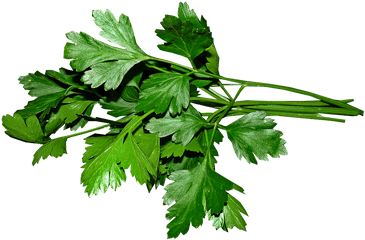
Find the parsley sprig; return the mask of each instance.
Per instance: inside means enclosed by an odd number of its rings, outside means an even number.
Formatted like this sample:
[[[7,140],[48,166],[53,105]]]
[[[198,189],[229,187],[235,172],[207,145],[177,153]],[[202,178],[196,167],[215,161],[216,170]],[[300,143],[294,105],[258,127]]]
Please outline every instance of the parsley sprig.
[[[126,180],[125,170],[130,169],[132,176],[149,190],[165,185],[166,178],[173,181],[165,187],[166,192],[162,203],[170,206],[165,218],[170,219],[168,237],[174,238],[187,233],[191,224],[194,228],[202,225],[205,216],[212,220],[214,228],[226,231],[235,227],[242,230],[247,229],[243,215],[248,215],[241,203],[227,191],[235,190],[244,193],[243,188],[215,171],[218,153],[215,145],[223,141],[222,130],[226,132],[238,158],[256,164],[261,160],[268,160],[269,156],[276,158],[287,154],[282,132],[276,129],[276,123],[269,116],[279,116],[341,122],[346,120],[321,114],[352,116],[363,115],[363,111],[351,105],[352,99],[338,100],[300,89],[268,83],[256,82],[221,76],[219,72],[219,56],[207,21],[203,16],[199,19],[195,12],[185,3],[180,3],[177,16],[166,15],[161,23],[163,29],[158,29],[155,34],[165,42],[157,46],[160,50],[180,55],[188,59],[191,67],[146,54],[138,45],[129,18],[123,14],[118,19],[109,11],[93,10],[94,23],[103,30],[99,34],[113,45],[100,41],[83,32],[70,32],[65,35],[69,40],[64,49],[64,58],[70,59],[71,69],[48,70],[44,73],[36,72],[20,77],[19,81],[34,99],[12,115],[3,116],[2,123],[10,137],[23,141],[42,145],[33,156],[33,166],[49,156],[59,157],[67,153],[66,147],[68,138],[91,133],[104,128],[110,128],[107,134],[93,134],[84,138],[87,145],[83,158],[81,182],[85,187],[85,192],[90,196],[106,191],[109,187],[115,190]],[[242,91],[250,87],[262,87],[283,90],[315,98],[309,101],[286,101],[238,100]],[[77,131],[91,121],[101,123],[99,127],[56,138],[51,137],[62,128]],[[98,103],[114,120],[93,116],[93,108]],[[230,116],[241,116],[226,126],[221,124],[222,119]],[[238,87],[236,93],[232,96],[225,87],[234,85]],[[199,106],[208,107],[212,111],[200,112]]]

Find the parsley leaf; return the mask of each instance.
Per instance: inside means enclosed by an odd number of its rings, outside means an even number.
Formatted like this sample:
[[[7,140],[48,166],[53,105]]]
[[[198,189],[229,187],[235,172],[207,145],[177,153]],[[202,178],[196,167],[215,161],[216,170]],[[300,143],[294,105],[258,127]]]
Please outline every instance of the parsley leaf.
[[[135,112],[135,108],[137,104],[138,103],[132,102],[128,102],[126,101],[121,97],[115,101],[110,100],[109,102],[107,99],[101,99],[99,102],[102,108],[104,109],[111,110],[106,113],[112,116],[117,117],[123,116],[131,114]]]
[[[45,75],[37,71],[35,74],[31,73],[25,76],[20,77],[19,80],[25,90],[29,90],[29,95],[37,98],[29,102],[22,110],[18,110],[17,113],[21,115],[24,118],[42,113],[39,117],[40,120],[42,120],[48,115],[52,108],[56,108],[61,101],[67,96],[76,93],[71,90],[71,88],[85,89],[86,88],[75,81],[74,75],[66,70],[61,68],[59,72],[47,70]]]
[[[124,155],[120,165],[125,169],[129,168],[131,165],[131,173],[141,185],[147,183],[150,179],[152,175],[156,179],[160,153],[160,141],[157,134],[147,134],[143,132],[143,128],[141,128],[133,135],[130,133],[126,139],[122,149]]]
[[[109,186],[116,191],[116,188],[121,186],[121,182],[126,180],[126,175],[124,171],[118,163],[118,155],[117,148],[113,144],[118,137],[114,135],[107,135],[105,136],[93,136],[86,138],[86,143],[92,145],[87,148],[82,161],[86,163],[81,167],[85,169],[84,170],[81,175],[81,182],[86,187],[85,192],[89,193],[88,194],[90,198],[93,194],[97,195],[100,189],[104,194]]]
[[[86,72],[82,79],[87,84],[91,84],[91,88],[96,88],[105,83],[104,90],[116,89],[121,83],[123,79],[129,70],[138,63],[149,58],[140,48],[137,44],[134,35],[133,29],[128,17],[122,14],[118,22],[110,11],[106,9],[105,13],[100,10],[93,11],[94,22],[103,30],[99,34],[111,42],[124,47],[124,49],[114,47],[99,41],[84,33],[69,32],[66,36],[75,44],[69,43],[65,44],[64,57],[67,59],[75,59],[70,62],[72,67],[78,71],[83,71],[90,67],[92,68]]]
[[[217,229],[222,228],[223,230],[228,232],[228,229],[233,229],[233,227],[235,227],[241,230],[246,231],[246,223],[242,216],[242,214],[248,216],[247,212],[246,211],[240,202],[235,198],[232,195],[228,194],[228,199],[226,203],[223,208],[223,210],[219,215],[213,214],[210,213],[210,211],[208,212],[209,220],[213,220],[213,226]]]
[[[181,143],[177,144],[171,141],[170,141],[166,144],[165,144],[161,150],[161,156],[162,158],[167,157],[167,158],[172,156],[177,157],[182,157],[185,151],[190,151],[194,152],[201,153],[203,152],[202,148],[197,138],[193,138],[186,146],[183,146]]]
[[[172,135],[172,141],[176,143],[182,143],[183,146],[186,146],[193,138],[196,133],[203,127],[206,122],[199,112],[190,104],[189,107],[186,111],[181,113],[181,115],[172,118],[168,112],[164,117],[160,118],[151,118],[149,122],[146,124],[146,128],[149,132],[154,133],[158,133],[159,138]]]
[[[196,29],[193,23],[189,21],[184,21],[174,16],[166,15],[161,24],[165,30],[159,30],[159,29],[155,31],[158,37],[167,42],[162,45],[158,45],[158,48],[161,50],[181,55],[187,58],[192,61],[214,42],[210,32],[205,29]]]
[[[146,79],[143,83],[141,87],[143,89],[140,94],[140,98],[137,103],[136,112],[144,111],[146,112],[153,109],[157,114],[164,113],[168,109],[171,114],[174,115],[181,113],[183,109],[188,107],[190,95],[189,90],[190,89],[189,84],[190,76],[184,75],[177,73],[158,73],[150,75],[149,79]]]
[[[266,118],[266,113],[262,111],[255,111],[257,112],[250,113],[242,117],[230,124],[226,127],[228,138],[231,140],[235,153],[240,160],[243,156],[249,163],[257,164],[256,155],[258,159],[268,161],[267,153],[272,157],[280,157],[280,155],[286,155],[287,151],[284,145],[286,141],[280,138],[283,134],[279,131],[273,129],[276,124],[272,119]]]
[[[52,140],[44,144],[35,152],[32,164],[34,165],[38,163],[40,163],[39,162],[41,158],[46,159],[48,156],[59,157],[66,153],[67,153],[66,148],[66,144],[67,138],[65,137],[61,137]]]
[[[151,176],[156,177],[160,151],[159,139],[156,134],[146,134],[138,130],[133,135],[134,127],[139,124],[141,116],[135,116],[123,129],[119,134],[102,136],[91,137],[86,139],[86,143],[93,145],[88,147],[84,155],[83,160],[86,164],[83,166],[84,170],[81,177],[81,181],[86,188],[85,190],[90,196],[94,194],[97,195],[99,191],[105,192],[110,185],[114,190],[121,185],[121,181],[125,181],[126,177],[123,169],[131,168],[131,173],[141,185],[148,182],[151,178]]]
[[[62,104],[56,112],[51,114],[51,115],[45,126],[45,131],[46,135],[48,135],[55,132],[60,127],[64,124],[68,124],[72,123],[79,118],[78,114],[82,114],[91,104],[94,104],[94,101],[90,101],[76,100],[69,98],[68,98],[64,100],[65,104]]]
[[[172,220],[167,226],[169,228],[168,235],[169,238],[174,238],[178,237],[180,233],[186,234],[191,224],[196,228],[202,225],[206,213],[204,206],[213,213],[217,214],[221,212],[228,198],[226,191],[233,189],[233,183],[212,170],[203,163],[202,163],[190,171],[188,170],[181,170],[173,172],[168,179],[175,181],[165,187],[166,193],[163,198],[165,204],[169,205],[175,201],[175,204],[168,209],[169,213],[166,216],[167,219]]]
[[[45,143],[48,139],[44,134],[40,125],[39,121],[36,116],[32,115],[24,120],[19,114],[15,113],[14,116],[6,115],[2,117],[2,124],[6,129],[5,133],[11,137],[27,142],[36,143]]]
[[[201,225],[206,214],[216,229],[228,230],[234,228],[246,231],[246,223],[243,217],[247,214],[242,204],[226,191],[234,189],[243,193],[242,188],[216,172],[218,150],[215,146],[224,140],[221,131],[225,130],[239,160],[243,157],[250,163],[257,164],[258,159],[262,160],[287,154],[282,132],[275,129],[276,123],[265,115],[273,115],[344,122],[344,119],[320,116],[323,112],[345,115],[363,115],[363,111],[348,104],[353,99],[337,100],[303,90],[281,85],[229,78],[219,74],[219,57],[210,29],[205,18],[200,17],[185,3],[179,3],[177,16],[166,15],[161,22],[162,28],[154,31],[164,42],[157,47],[161,50],[185,57],[190,61],[191,67],[145,54],[137,43],[129,17],[123,14],[117,18],[108,10],[95,10],[92,14],[95,24],[101,28],[100,33],[107,43],[102,42],[83,32],[70,32],[65,35],[69,39],[64,48],[64,58],[69,59],[72,69],[47,70],[44,74],[38,71],[19,78],[19,82],[33,99],[23,108],[13,114],[1,117],[6,134],[21,141],[41,144],[33,156],[33,165],[50,156],[57,158],[67,153],[66,142],[70,138],[108,128],[108,134],[95,134],[85,138],[87,146],[83,158],[81,182],[89,196],[96,195],[101,191],[106,192],[109,187],[115,190],[126,180],[125,170],[129,168],[132,176],[142,185],[146,183],[147,191],[164,184],[166,179],[172,180],[165,188],[163,203],[170,206],[165,217],[170,221],[168,225],[168,238],[175,238],[188,232],[190,225],[197,227]],[[313,97],[315,101],[282,101],[238,100],[245,87],[264,87],[278,89]],[[97,127],[53,139],[49,137],[61,128],[74,131],[85,126],[90,121],[104,123]],[[97,102],[111,116],[119,118],[115,120],[91,116]],[[227,126],[220,124],[224,117],[245,115]],[[225,89],[235,85],[240,87],[234,96]],[[200,112],[192,104],[204,106],[204,112]],[[202,90],[207,97],[201,97]]]

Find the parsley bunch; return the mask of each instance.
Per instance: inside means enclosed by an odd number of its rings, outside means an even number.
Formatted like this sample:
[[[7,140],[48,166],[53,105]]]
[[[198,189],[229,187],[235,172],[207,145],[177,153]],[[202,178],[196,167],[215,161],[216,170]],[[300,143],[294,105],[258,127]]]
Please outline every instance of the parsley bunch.
[[[70,32],[66,34],[69,41],[64,48],[64,57],[71,60],[71,70],[62,68],[57,71],[49,70],[44,73],[36,72],[20,77],[19,81],[30,96],[35,97],[24,108],[2,118],[3,125],[9,136],[26,142],[42,144],[33,157],[33,165],[50,156],[59,157],[66,153],[66,145],[69,138],[93,132],[103,128],[109,128],[108,134],[93,134],[85,138],[87,146],[83,158],[81,181],[89,197],[105,191],[110,187],[115,190],[126,180],[125,170],[129,168],[132,175],[141,185],[145,185],[149,191],[165,184],[166,179],[173,181],[165,187],[164,204],[171,205],[166,216],[171,221],[168,225],[168,238],[177,238],[180,233],[186,234],[190,226],[199,227],[206,215],[212,221],[215,228],[226,231],[235,227],[244,231],[246,226],[243,215],[248,215],[241,203],[227,191],[234,190],[243,193],[243,188],[215,171],[218,153],[214,143],[222,143],[223,137],[221,131],[225,131],[239,159],[245,158],[247,162],[257,164],[257,160],[268,160],[268,156],[277,157],[287,154],[282,132],[275,129],[276,123],[269,116],[280,116],[342,122],[339,118],[321,116],[325,114],[354,116],[363,115],[363,111],[348,104],[351,100],[337,100],[303,90],[279,85],[228,78],[219,75],[219,58],[209,26],[203,16],[199,19],[186,3],[180,3],[177,16],[166,15],[161,24],[163,29],[156,30],[156,35],[164,41],[158,48],[187,58],[192,63],[190,67],[149,55],[138,46],[129,18],[123,14],[118,19],[109,11],[93,11],[94,23],[102,29],[100,35],[113,44],[113,46],[100,41],[83,32]],[[312,101],[261,101],[253,100],[237,101],[245,87],[262,87],[279,89],[313,97]],[[77,131],[91,121],[103,123],[100,127],[57,138],[50,137],[61,128]],[[92,116],[93,107],[99,103],[114,120]],[[227,116],[243,116],[223,127],[220,121]],[[233,97],[226,89],[226,85],[237,84],[237,92]],[[198,105],[210,108],[208,112],[199,112]],[[211,97],[200,97],[202,93]]]

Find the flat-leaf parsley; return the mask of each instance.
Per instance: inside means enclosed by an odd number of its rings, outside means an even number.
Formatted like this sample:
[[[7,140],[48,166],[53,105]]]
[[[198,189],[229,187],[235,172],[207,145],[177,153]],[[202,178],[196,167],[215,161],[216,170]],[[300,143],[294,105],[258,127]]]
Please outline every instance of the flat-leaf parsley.
[[[278,116],[344,122],[343,119],[321,115],[326,114],[352,116],[363,115],[363,111],[348,104],[353,100],[337,100],[299,89],[275,84],[249,81],[225,77],[219,74],[219,56],[207,20],[203,17],[199,18],[187,3],[180,3],[177,16],[166,15],[161,22],[162,28],[156,30],[156,35],[164,41],[157,46],[161,50],[188,58],[191,67],[149,55],[138,46],[129,17],[123,14],[118,19],[109,11],[95,10],[92,14],[96,25],[103,30],[99,34],[114,45],[97,40],[86,33],[73,31],[66,34],[69,40],[64,49],[64,58],[70,59],[71,69],[48,70],[43,74],[38,71],[19,78],[19,82],[33,99],[22,109],[18,110],[12,115],[3,116],[2,123],[10,137],[26,142],[41,144],[33,158],[33,166],[49,156],[59,157],[67,153],[66,145],[69,138],[94,132],[100,129],[110,128],[107,134],[93,134],[85,138],[87,146],[82,161],[81,183],[85,186],[85,192],[90,196],[106,192],[108,188],[117,189],[127,179],[125,170],[130,169],[131,175],[142,185],[146,185],[148,190],[164,185],[166,179],[173,181],[165,187],[166,193],[163,198],[163,204],[170,205],[166,218],[172,221],[168,224],[168,238],[174,238],[187,233],[191,225],[196,228],[202,225],[204,216],[213,221],[214,228],[226,231],[235,227],[246,231],[246,223],[243,216],[248,214],[242,204],[228,192],[234,190],[243,193],[242,187],[216,172],[215,166],[218,154],[215,144],[223,141],[222,131],[226,131],[228,137],[238,158],[243,158],[249,163],[257,164],[259,160],[267,160],[271,157],[276,158],[288,154],[282,132],[277,129],[274,120],[266,116]],[[237,100],[242,91],[249,87],[263,87],[283,90],[315,98],[309,101],[283,101]],[[56,138],[50,138],[62,128],[74,131],[84,127],[90,121],[102,123],[99,127]],[[93,108],[98,103],[114,119],[108,119],[92,116]],[[224,127],[221,123],[222,119],[231,116],[241,116]],[[226,89],[226,85],[237,85],[238,89],[233,97]],[[204,106],[207,111],[201,113],[199,106]]]

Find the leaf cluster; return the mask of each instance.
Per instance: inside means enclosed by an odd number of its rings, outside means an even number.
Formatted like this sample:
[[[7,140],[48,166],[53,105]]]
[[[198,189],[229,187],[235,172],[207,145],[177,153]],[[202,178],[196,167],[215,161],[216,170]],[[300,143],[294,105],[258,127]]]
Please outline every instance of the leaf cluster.
[[[19,82],[33,99],[12,115],[3,116],[2,121],[6,134],[15,139],[41,145],[33,157],[33,165],[51,156],[57,158],[67,153],[67,139],[109,127],[109,132],[105,134],[92,134],[85,138],[86,148],[82,160],[81,182],[89,196],[105,193],[108,188],[117,189],[126,181],[126,169],[142,185],[150,191],[164,185],[167,178],[172,182],[165,186],[166,193],[163,198],[163,204],[170,205],[166,218],[172,221],[167,225],[169,239],[187,233],[191,225],[196,228],[202,225],[205,216],[212,221],[215,228],[227,231],[235,227],[246,231],[246,223],[243,216],[248,213],[230,191],[244,192],[243,188],[216,172],[218,152],[216,145],[223,141],[222,130],[226,133],[238,158],[243,158],[249,163],[257,164],[259,160],[269,161],[268,156],[276,158],[287,154],[283,133],[275,128],[276,123],[266,115],[274,115],[336,121],[342,120],[321,116],[320,113],[351,115],[363,114],[361,110],[346,104],[352,100],[334,100],[304,91],[272,84],[260,84],[263,86],[282,89],[316,97],[315,101],[237,101],[244,87],[259,85],[257,83],[226,78],[219,75],[219,58],[210,29],[205,18],[200,17],[185,3],[180,3],[177,16],[166,15],[161,23],[163,29],[157,29],[155,34],[165,42],[157,46],[160,50],[183,56],[191,63],[190,67],[148,55],[138,46],[129,17],[123,14],[118,19],[109,11],[95,10],[92,14],[95,24],[102,29],[100,34],[107,42],[100,41],[83,32],[70,32],[66,34],[68,41],[64,49],[64,58],[70,59],[71,69],[48,70],[44,73],[36,72],[20,77]],[[89,121],[104,123],[98,127],[57,138],[51,137],[62,128],[77,131],[86,126]],[[236,83],[241,86],[234,97],[229,94],[222,79]],[[93,117],[93,107],[99,104],[112,119]],[[225,127],[219,123],[225,116],[241,116]],[[206,113],[198,110],[198,104],[214,110]],[[225,95],[217,92],[215,88],[220,88]],[[201,97],[202,92],[213,98]]]

